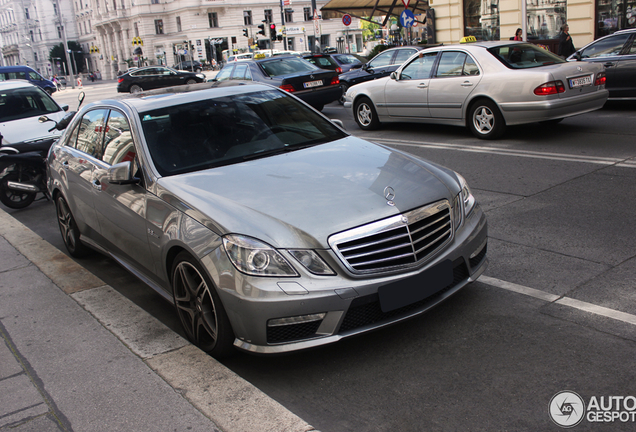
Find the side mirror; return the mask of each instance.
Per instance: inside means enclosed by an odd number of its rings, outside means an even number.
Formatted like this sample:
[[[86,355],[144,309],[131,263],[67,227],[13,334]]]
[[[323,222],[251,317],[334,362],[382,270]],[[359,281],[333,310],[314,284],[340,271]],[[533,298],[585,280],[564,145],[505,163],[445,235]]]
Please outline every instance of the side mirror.
[[[369,66],[366,62],[365,64],[362,65],[361,68],[366,71],[371,68]]]
[[[44,123],[49,121],[53,121],[51,120],[46,116],[42,116],[38,118],[38,122],[40,123]]]
[[[391,72],[390,77],[390,79],[397,81],[398,81],[398,77],[397,72],[393,71],[395,72]]]
[[[127,184],[134,184],[139,183],[140,179],[134,177],[132,170],[133,170],[133,165],[131,161],[126,161],[114,165],[108,168],[108,179],[109,183],[122,185]]]
[[[343,130],[347,130],[346,129],[343,123],[340,119],[330,119],[332,123],[336,124],[337,126]]]
[[[573,58],[577,61],[581,61],[582,59],[582,55],[581,57],[580,51],[579,53],[578,51],[573,54]]]
[[[63,111],[67,112],[69,109],[69,105],[67,104],[63,105],[60,107],[64,110]]]

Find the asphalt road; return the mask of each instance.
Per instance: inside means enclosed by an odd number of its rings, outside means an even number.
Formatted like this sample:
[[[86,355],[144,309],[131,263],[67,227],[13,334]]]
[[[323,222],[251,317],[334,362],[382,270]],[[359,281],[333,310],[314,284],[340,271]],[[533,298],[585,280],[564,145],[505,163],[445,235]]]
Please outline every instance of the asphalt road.
[[[550,420],[548,407],[553,396],[564,389],[576,392],[587,402],[593,397],[636,396],[633,360],[636,356],[636,233],[633,216],[636,212],[636,103],[609,104],[602,110],[566,120],[550,128],[536,124],[510,128],[502,140],[478,141],[463,128],[429,125],[393,124],[372,133],[359,131],[350,113],[336,103],[324,108],[325,116],[342,119],[350,133],[400,148],[456,170],[464,176],[489,217],[489,267],[482,278],[430,312],[416,319],[318,349],[277,357],[259,357],[241,354],[223,363],[321,431],[441,431],[562,430]],[[105,281],[179,332],[178,324],[170,305],[110,260],[97,254],[81,262]],[[52,203],[41,201],[24,210],[8,212],[56,246],[63,249]],[[588,416],[575,430],[635,430],[636,421],[600,423]],[[86,86],[87,100],[112,95],[114,83]],[[66,90],[53,97],[69,104],[78,90]]]

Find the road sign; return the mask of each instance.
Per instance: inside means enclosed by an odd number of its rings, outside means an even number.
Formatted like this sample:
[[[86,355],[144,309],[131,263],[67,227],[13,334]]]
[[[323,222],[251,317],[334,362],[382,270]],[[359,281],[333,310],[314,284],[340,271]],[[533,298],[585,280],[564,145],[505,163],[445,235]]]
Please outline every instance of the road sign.
[[[402,0],[403,3],[405,8],[408,8],[408,6],[410,2],[410,0]]]
[[[342,21],[345,26],[349,26],[351,24],[352,20],[352,19],[351,15],[347,14],[346,14],[342,16]]]
[[[415,18],[413,13],[410,10],[406,9],[400,14],[400,21],[403,27],[409,28],[408,27],[413,27],[413,22],[415,22]]]

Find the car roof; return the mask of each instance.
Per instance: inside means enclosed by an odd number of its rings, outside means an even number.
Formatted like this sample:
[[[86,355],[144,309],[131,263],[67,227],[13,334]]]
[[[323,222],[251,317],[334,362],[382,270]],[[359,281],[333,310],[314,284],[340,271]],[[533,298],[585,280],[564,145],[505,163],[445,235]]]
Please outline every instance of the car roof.
[[[16,80],[12,80],[2,81],[0,83],[0,90],[7,90],[19,88],[39,88],[25,80],[15,79]]]
[[[629,28],[627,29],[622,29],[617,31],[613,33],[612,34],[630,33],[635,32],[636,32],[636,28]],[[607,36],[611,36],[611,34],[610,35]]]
[[[119,106],[124,105],[140,113],[177,105],[218,97],[231,96],[258,91],[273,90],[277,90],[276,87],[266,84],[249,82],[247,85],[245,81],[235,82],[226,82],[217,83],[203,83],[186,86],[169,87],[161,89],[153,90],[137,94],[127,94],[114,99],[107,99],[89,104],[85,108],[102,105],[106,105]]]

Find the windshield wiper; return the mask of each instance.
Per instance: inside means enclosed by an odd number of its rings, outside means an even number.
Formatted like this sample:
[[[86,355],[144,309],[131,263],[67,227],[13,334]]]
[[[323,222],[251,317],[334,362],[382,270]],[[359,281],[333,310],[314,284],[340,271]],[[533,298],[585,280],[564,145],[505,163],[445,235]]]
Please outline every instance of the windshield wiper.
[[[286,153],[307,148],[314,146],[318,144],[308,144],[306,145],[300,145],[292,146],[286,145],[285,147],[267,150],[243,156],[243,160],[251,160],[271,156],[273,155]]]

